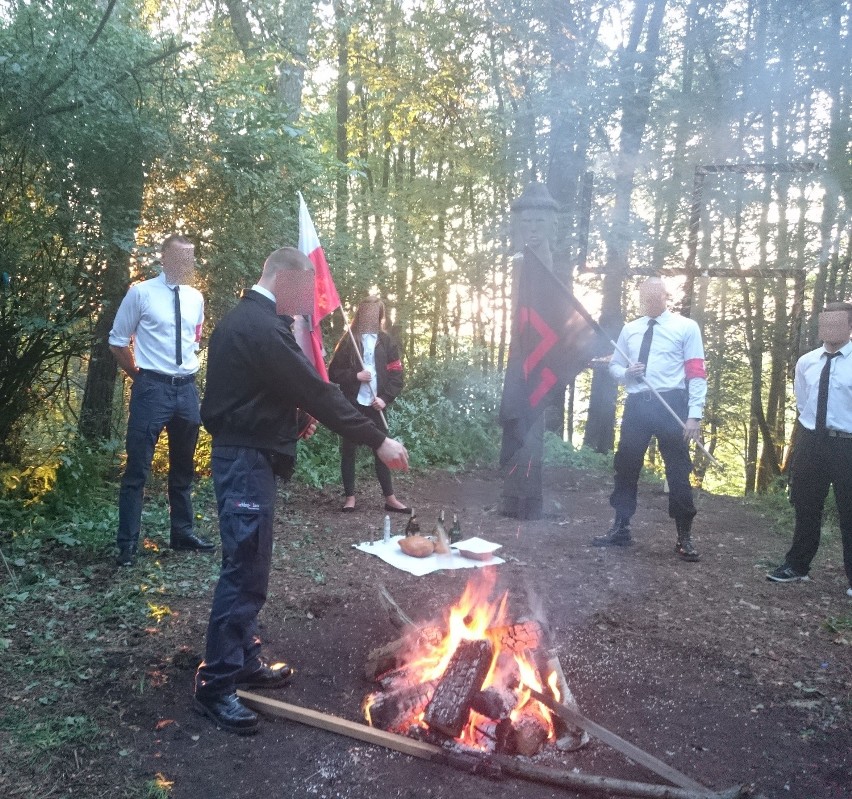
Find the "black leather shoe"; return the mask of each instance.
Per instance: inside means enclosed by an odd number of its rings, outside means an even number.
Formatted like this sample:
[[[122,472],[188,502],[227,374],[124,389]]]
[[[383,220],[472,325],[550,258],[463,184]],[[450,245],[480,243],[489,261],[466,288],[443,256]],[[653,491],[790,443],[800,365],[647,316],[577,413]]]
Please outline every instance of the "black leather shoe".
[[[272,666],[263,663],[260,668],[249,676],[244,679],[237,679],[237,686],[244,689],[275,689],[283,687],[288,683],[294,673],[292,668],[285,663],[277,663]]]
[[[131,548],[119,548],[119,550],[115,560],[115,564],[120,567],[129,567],[134,566],[135,554]]]
[[[170,548],[174,550],[193,551],[200,551],[209,552],[215,550],[215,544],[199,537],[194,534],[186,534],[178,537],[172,536],[170,540]]]
[[[258,715],[242,704],[235,692],[230,694],[206,697],[207,696],[195,694],[194,705],[197,712],[209,718],[221,729],[241,735],[249,735],[258,732]]]

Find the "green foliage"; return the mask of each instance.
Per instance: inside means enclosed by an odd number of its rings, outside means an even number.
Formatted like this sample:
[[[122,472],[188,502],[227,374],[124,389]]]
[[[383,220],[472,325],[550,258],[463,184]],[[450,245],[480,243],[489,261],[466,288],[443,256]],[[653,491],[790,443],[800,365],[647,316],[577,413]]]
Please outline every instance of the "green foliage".
[[[423,467],[460,468],[469,465],[495,462],[501,435],[497,419],[502,376],[482,376],[471,370],[469,365],[462,360],[441,360],[425,360],[418,364],[409,378],[405,390],[392,406],[388,418],[391,434],[401,440],[409,450],[411,465]]]
[[[501,433],[496,420],[501,377],[483,378],[473,373],[463,360],[449,360],[443,361],[427,360],[419,364],[410,374],[404,392],[392,405],[386,414],[391,436],[402,441],[408,450],[411,467],[454,469],[496,461]],[[295,479],[315,487],[340,483],[339,437],[321,426],[318,433],[308,441],[300,443]],[[365,448],[359,448],[357,464],[360,474],[372,473],[373,455]]]
[[[547,431],[544,438],[544,463],[551,466],[566,466],[586,472],[609,474],[612,469],[612,455],[599,453],[584,447],[576,448],[569,442],[564,442],[557,434]]]
[[[36,722],[20,709],[11,708],[0,717],[0,729],[11,734],[17,746],[28,752],[28,759],[31,765],[35,765],[49,763],[45,756],[56,750],[66,747],[90,748],[100,732],[97,724],[85,715],[70,715],[58,717],[50,717]]]
[[[340,483],[340,468],[339,437],[325,427],[319,426],[316,434],[307,441],[299,442],[298,449],[297,463],[294,479],[315,488],[320,488],[327,484]]]
[[[155,778],[145,783],[140,795],[140,799],[168,799],[172,795],[171,790],[173,783],[165,778],[163,775],[158,773]]]

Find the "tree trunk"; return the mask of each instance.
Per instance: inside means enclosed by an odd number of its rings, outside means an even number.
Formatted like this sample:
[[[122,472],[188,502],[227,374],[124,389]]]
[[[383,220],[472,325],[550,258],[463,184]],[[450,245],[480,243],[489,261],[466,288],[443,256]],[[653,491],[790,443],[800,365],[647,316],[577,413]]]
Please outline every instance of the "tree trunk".
[[[656,73],[656,60],[659,53],[659,38],[666,0],[656,0],[648,24],[644,52],[640,54],[639,45],[650,0],[637,3],[629,42],[622,56],[620,86],[624,100],[612,223],[606,243],[606,272],[603,282],[603,298],[600,325],[614,339],[623,323],[621,304],[622,287],[628,270],[628,257],[631,240],[630,213],[638,153],[648,119],[652,86]],[[584,445],[601,453],[613,449],[617,385],[604,368],[594,372]]]
[[[128,287],[130,251],[141,216],[144,181],[143,163],[131,156],[122,164],[121,171],[103,192],[102,237],[108,244],[106,250],[106,267],[103,277],[103,298],[99,314],[95,323],[78,429],[82,437],[91,440],[107,439],[113,436],[112,419],[117,365],[109,349],[108,338],[117,310]]]

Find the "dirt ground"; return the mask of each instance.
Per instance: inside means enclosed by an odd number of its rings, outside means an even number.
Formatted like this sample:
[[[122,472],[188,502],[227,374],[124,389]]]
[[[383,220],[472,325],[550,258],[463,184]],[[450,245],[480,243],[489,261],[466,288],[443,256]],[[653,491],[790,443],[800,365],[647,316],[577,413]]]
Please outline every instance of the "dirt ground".
[[[836,539],[823,546],[808,583],[773,584],[763,576],[785,551],[788,540],[773,530],[773,522],[736,498],[700,494],[694,539],[703,556],[699,563],[683,563],[673,554],[674,532],[662,491],[648,484],[640,487],[640,508],[633,521],[634,547],[611,550],[590,547],[590,539],[609,525],[608,479],[556,468],[547,474],[545,519],[520,523],[498,515],[500,483],[494,472],[415,474],[398,482],[397,496],[415,507],[422,525],[429,529],[440,509],[458,513],[464,532],[502,544],[506,562],[496,568],[499,588],[508,590],[511,615],[543,617],[582,713],[710,788],[721,790],[745,783],[766,799],[839,799],[852,796],[852,615]],[[334,799],[561,797],[581,796],[565,789],[507,778],[498,781],[410,757],[293,722],[263,719],[259,735],[243,738],[220,731],[191,709],[192,675],[201,653],[213,582],[204,593],[163,597],[173,612],[154,630],[129,634],[124,647],[105,656],[104,669],[114,680],[92,680],[92,699],[112,708],[113,750],[81,770],[67,796],[109,796],[109,785],[141,784],[158,774],[168,782],[173,799],[240,799],[253,796]],[[361,701],[371,687],[362,674],[368,650],[397,636],[376,596],[382,583],[416,622],[437,618],[460,594],[474,570],[438,572],[418,579],[351,547],[379,534],[383,516],[376,481],[362,480],[358,512],[342,515],[337,492],[292,488],[282,504],[269,599],[261,617],[267,655],[293,663],[298,673],[288,688],[268,695],[359,722]],[[541,761],[586,773],[661,784],[662,780],[594,739],[579,752],[541,755]],[[136,579],[126,571],[109,571],[109,581]]]

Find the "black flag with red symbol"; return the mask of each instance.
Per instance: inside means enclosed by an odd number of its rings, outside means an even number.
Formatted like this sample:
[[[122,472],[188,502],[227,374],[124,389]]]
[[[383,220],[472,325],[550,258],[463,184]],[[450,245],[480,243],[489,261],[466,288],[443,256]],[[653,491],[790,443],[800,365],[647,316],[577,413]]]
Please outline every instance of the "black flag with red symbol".
[[[500,413],[503,435],[500,463],[505,466],[523,445],[529,429],[546,407],[563,401],[566,384],[585,368],[595,353],[596,324],[567,288],[528,248],[518,269],[516,305],[513,320],[509,356],[504,382]]]

